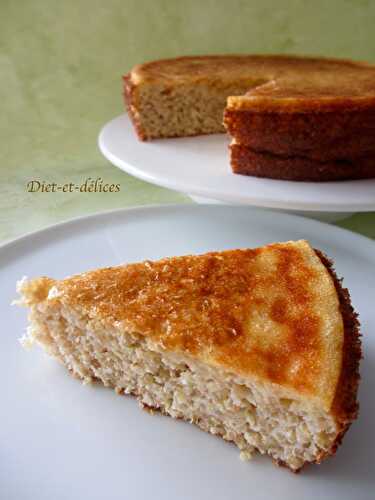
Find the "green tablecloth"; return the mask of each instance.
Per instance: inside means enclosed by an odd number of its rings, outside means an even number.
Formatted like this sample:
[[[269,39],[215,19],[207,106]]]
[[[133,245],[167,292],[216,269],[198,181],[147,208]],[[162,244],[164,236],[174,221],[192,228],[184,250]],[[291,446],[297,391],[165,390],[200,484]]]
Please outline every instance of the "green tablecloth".
[[[98,132],[103,124],[123,111],[121,92],[121,75],[137,62],[182,54],[251,52],[262,53],[280,52],[301,53],[375,60],[375,2],[340,0],[310,2],[302,0],[223,1],[127,0],[17,0],[1,0],[0,6],[0,242],[31,231],[76,216],[108,209],[140,204],[189,202],[186,196],[144,183],[128,176],[109,164],[100,154],[96,144]],[[26,184],[33,180],[60,183],[82,183],[89,177],[94,179],[101,177],[106,183],[120,184],[120,192],[114,193],[27,193]],[[360,214],[343,221],[339,225],[375,238],[375,214]]]

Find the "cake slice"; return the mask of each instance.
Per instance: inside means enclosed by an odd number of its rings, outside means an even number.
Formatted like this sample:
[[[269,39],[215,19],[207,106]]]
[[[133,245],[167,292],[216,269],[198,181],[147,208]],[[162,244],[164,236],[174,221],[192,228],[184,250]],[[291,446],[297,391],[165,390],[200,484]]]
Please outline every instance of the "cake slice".
[[[175,418],[182,418],[237,445],[243,458],[249,458],[256,451],[267,455],[296,472],[308,463],[321,461],[334,453],[347,429],[357,415],[357,394],[360,345],[357,318],[351,306],[348,291],[342,288],[327,258],[304,241],[272,244],[261,248],[215,252],[197,256],[184,256],[96,270],[58,281],[47,277],[21,281],[18,285],[22,304],[30,307],[30,325],[22,343],[28,346],[35,341],[85,382],[97,380],[119,392],[136,396],[142,406],[158,410]]]
[[[283,179],[320,181],[375,177],[375,65],[347,60],[275,55],[222,55],[184,57],[149,62],[135,66],[124,78],[124,94],[127,107],[139,138],[143,140],[167,137],[177,137],[224,132],[226,128],[233,141],[230,151],[232,168],[235,173]],[[239,162],[238,147],[244,151]]]

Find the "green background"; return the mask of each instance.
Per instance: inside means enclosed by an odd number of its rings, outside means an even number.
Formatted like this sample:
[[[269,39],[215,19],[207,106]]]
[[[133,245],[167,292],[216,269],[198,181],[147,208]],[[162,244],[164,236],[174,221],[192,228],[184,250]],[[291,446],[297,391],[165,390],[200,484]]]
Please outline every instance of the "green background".
[[[375,2],[362,0],[219,1],[117,0],[0,0],[0,240],[5,240],[61,220],[83,214],[130,205],[189,201],[186,196],[149,185],[128,176],[109,164],[97,150],[97,135],[103,124],[123,111],[121,76],[135,64],[149,59],[188,54],[223,53],[286,53],[326,55],[375,61]],[[101,177],[107,182],[121,185],[120,193],[26,193],[26,183],[34,178],[57,183],[83,182],[88,177]],[[375,214],[360,214],[339,224],[375,238]]]

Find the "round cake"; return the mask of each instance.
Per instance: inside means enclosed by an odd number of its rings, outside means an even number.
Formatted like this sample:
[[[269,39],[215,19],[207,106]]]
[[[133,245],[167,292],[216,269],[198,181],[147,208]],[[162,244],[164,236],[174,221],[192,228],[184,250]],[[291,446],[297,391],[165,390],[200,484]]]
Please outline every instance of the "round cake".
[[[131,119],[141,140],[168,137],[179,137],[223,132],[227,130],[232,139],[230,147],[232,171],[238,174],[301,181],[322,181],[369,178],[375,177],[375,65],[345,60],[290,56],[229,55],[185,57],[155,61],[136,66],[124,78],[125,99]]]

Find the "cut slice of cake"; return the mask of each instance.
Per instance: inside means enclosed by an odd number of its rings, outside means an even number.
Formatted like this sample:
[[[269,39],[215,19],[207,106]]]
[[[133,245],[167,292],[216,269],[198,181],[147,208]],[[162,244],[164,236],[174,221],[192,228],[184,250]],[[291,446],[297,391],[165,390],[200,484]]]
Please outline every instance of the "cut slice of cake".
[[[375,177],[375,140],[375,65],[347,60],[275,55],[220,55],[184,57],[155,61],[135,66],[124,78],[124,92],[126,104],[139,138],[145,140],[156,138],[190,136],[228,131],[235,146],[230,148],[232,169],[236,173],[283,179],[317,181]],[[248,152],[238,161],[238,145]],[[264,161],[264,155],[275,160],[273,170],[271,161]],[[370,159],[363,167],[363,158],[369,155]],[[283,161],[286,157],[292,164]]]
[[[234,250],[171,258],[96,270],[58,281],[47,277],[21,281],[18,285],[22,304],[31,308],[28,332],[22,341],[26,346],[36,341],[84,382],[97,380],[121,393],[135,395],[143,406],[195,423],[201,428],[236,444],[245,459],[255,451],[270,455],[276,462],[296,471],[307,463],[320,462],[335,451],[348,427],[357,415],[357,394],[360,347],[358,324],[347,290],[342,288],[327,258],[304,241],[273,244],[255,249]]]

